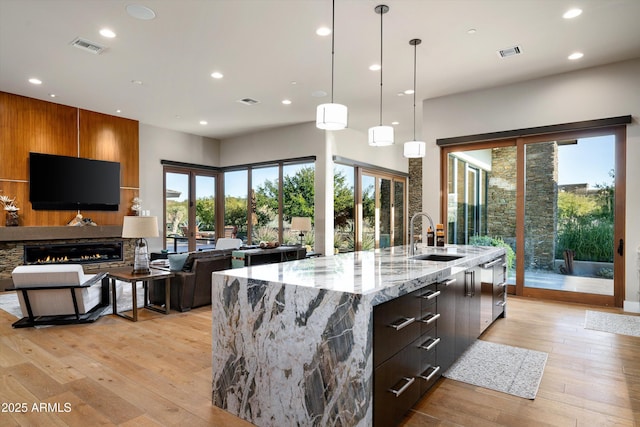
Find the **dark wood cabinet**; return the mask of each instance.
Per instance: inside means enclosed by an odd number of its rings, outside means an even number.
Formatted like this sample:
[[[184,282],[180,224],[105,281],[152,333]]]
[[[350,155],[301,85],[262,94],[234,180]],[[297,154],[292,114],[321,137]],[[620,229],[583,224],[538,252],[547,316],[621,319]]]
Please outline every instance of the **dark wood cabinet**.
[[[441,316],[438,320],[438,334],[441,340],[437,347],[437,363],[441,369],[441,373],[446,372],[455,360],[455,335],[456,331],[455,327],[456,317],[456,283],[460,280],[459,276],[453,276],[438,283],[437,288],[440,292],[438,299],[438,312]]]
[[[374,363],[374,398],[373,419],[375,427],[398,425],[404,415],[456,360],[481,335],[481,268],[477,266],[455,274],[448,278],[374,307],[373,315],[374,325],[373,359]],[[494,296],[502,298],[498,291]],[[494,297],[493,287],[490,296]],[[503,263],[496,263],[502,268]]]
[[[504,317],[506,301],[506,265],[505,256],[501,256],[491,261],[481,265],[481,334],[485,330],[499,317]]]
[[[477,338],[480,334],[480,312],[481,308],[480,303],[480,282],[479,267],[474,267],[456,275],[455,293],[456,295],[455,311],[456,315],[455,326],[455,359],[461,356],[464,352]]]
[[[376,427],[397,425],[403,416],[438,379],[442,371],[437,362],[437,351],[441,340],[438,334],[438,324],[440,316],[438,309],[438,300],[440,293],[435,283],[421,289],[374,307],[374,423]]]

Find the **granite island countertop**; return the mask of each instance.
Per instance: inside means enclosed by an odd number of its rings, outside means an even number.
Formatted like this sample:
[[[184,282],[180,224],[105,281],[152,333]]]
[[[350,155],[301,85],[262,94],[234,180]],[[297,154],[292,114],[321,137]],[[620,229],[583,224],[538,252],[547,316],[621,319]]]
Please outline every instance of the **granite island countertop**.
[[[371,251],[345,253],[327,257],[319,257],[274,264],[269,264],[230,270],[214,273],[234,277],[341,292],[346,292],[361,295],[366,295],[373,306],[445,278],[457,272],[489,261],[504,253],[504,248],[492,247],[457,245],[448,245],[444,247],[428,247],[419,245],[414,255],[437,254],[457,255],[462,257],[449,262],[419,260],[409,256],[409,246],[399,246]]]
[[[370,427],[373,423],[373,314],[375,306],[441,280],[466,269],[492,260],[504,254],[504,248],[448,245],[443,248],[419,246],[414,255],[437,254],[463,255],[449,262],[416,260],[408,256],[409,246],[403,246],[221,271],[212,273],[212,404],[261,427],[292,425],[317,426],[336,425]]]

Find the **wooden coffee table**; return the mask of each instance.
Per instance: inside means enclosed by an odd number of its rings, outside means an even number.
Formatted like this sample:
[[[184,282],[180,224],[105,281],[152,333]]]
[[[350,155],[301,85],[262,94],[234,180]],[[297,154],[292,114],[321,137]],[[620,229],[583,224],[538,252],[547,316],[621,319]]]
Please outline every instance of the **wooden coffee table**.
[[[111,271],[107,274],[111,282],[113,301],[113,314],[133,321],[137,321],[138,315],[137,299],[136,284],[142,281],[144,290],[144,308],[165,314],[169,314],[170,310],[170,278],[174,276],[173,272],[151,268],[149,273],[145,274],[133,274],[130,268]],[[116,286],[116,280],[131,283],[132,289],[132,317],[123,313],[119,313],[117,309]],[[164,308],[149,303],[148,284],[157,280],[164,280],[165,284],[165,293]]]

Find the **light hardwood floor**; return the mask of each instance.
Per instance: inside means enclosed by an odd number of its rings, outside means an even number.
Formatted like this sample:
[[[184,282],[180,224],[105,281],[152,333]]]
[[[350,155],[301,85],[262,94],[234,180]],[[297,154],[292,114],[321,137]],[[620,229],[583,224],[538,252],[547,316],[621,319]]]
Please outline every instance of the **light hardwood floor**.
[[[143,310],[137,323],[107,315],[94,324],[31,329],[12,329],[10,325],[16,319],[0,309],[0,372],[2,376],[0,395],[4,411],[11,404],[27,403],[27,413],[0,412],[0,425],[71,426],[103,425],[142,426],[178,425],[235,427],[250,425],[211,405],[211,360],[210,313],[207,307],[184,313],[173,312],[168,316]],[[640,338],[630,337],[583,329],[586,306],[539,301],[510,297],[507,318],[498,320],[481,338],[485,340],[549,352],[549,357],[537,397],[531,401],[444,379],[439,382],[405,419],[403,426],[623,426],[640,426]],[[51,404],[48,412],[34,412],[34,405]],[[592,309],[619,312],[614,309]]]

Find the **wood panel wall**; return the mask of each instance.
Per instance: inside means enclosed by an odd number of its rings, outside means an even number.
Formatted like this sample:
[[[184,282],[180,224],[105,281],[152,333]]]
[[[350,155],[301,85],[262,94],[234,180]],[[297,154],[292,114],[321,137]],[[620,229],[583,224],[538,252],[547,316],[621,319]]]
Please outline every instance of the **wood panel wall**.
[[[94,211],[80,211],[85,218],[90,218],[99,225],[121,225],[124,216],[130,214],[131,201],[139,192],[139,172],[138,121],[131,120],[7,93],[0,92],[0,193],[16,199],[16,204],[20,209],[20,226],[63,226],[76,216],[77,211],[53,211],[33,210],[29,201],[29,152],[36,152],[120,162],[121,170],[120,210],[116,212]],[[4,211],[0,220],[0,226],[4,226]]]

